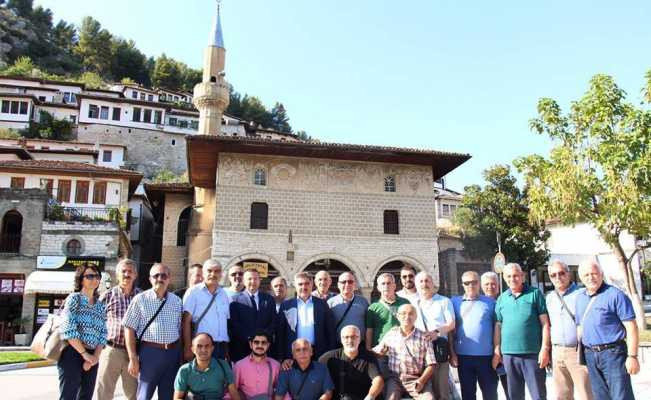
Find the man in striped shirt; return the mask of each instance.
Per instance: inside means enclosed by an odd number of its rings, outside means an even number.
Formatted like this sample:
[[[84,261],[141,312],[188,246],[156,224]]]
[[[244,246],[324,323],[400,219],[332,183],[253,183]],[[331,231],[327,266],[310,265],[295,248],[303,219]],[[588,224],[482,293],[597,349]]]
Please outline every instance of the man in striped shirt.
[[[107,345],[101,354],[99,362],[96,396],[98,400],[108,400],[113,399],[117,379],[121,377],[124,394],[130,400],[136,400],[137,380],[128,373],[129,358],[126,349],[122,320],[129,304],[135,295],[142,291],[135,286],[137,278],[137,267],[134,261],[127,259],[123,259],[116,265],[115,273],[118,284],[100,297],[100,301],[104,303],[106,309],[108,334],[107,339]]]

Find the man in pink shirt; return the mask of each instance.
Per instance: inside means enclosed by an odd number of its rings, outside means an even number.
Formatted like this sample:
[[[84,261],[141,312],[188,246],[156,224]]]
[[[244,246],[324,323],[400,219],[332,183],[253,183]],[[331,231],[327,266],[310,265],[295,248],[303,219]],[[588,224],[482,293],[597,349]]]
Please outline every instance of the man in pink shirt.
[[[235,385],[240,394],[244,394],[245,398],[251,400],[257,400],[272,399],[277,382],[280,368],[280,364],[272,358],[266,357],[271,343],[270,338],[265,331],[258,331],[253,337],[249,339],[249,345],[251,349],[251,354],[237,362],[234,367]]]

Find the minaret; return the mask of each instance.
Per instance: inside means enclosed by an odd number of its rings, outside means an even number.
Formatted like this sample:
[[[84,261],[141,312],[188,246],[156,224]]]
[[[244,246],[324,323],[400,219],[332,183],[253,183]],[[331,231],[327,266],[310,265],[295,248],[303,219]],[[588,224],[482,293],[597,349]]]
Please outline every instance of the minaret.
[[[217,13],[211,34],[209,45],[204,49],[203,64],[203,75],[202,82],[196,85],[194,89],[193,103],[200,112],[198,133],[202,135],[219,135],[221,132],[221,126],[222,116],[229,103],[229,86],[225,79],[225,50],[220,18],[220,4],[221,0],[217,0]]]

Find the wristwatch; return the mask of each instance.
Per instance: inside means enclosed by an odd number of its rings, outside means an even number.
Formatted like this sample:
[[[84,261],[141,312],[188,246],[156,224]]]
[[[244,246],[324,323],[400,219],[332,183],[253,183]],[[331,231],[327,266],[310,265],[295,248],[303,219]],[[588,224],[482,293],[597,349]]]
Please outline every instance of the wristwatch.
[[[636,355],[630,355],[626,356],[632,358],[636,359],[639,357]]]

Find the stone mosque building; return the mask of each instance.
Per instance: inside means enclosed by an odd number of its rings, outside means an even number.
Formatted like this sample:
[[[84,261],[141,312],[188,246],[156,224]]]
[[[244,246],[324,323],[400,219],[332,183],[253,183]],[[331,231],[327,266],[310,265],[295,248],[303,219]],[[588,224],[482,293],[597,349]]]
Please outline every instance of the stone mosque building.
[[[225,79],[226,54],[218,9],[209,45],[203,51],[203,81],[195,86],[193,101],[200,112],[199,134],[186,137],[189,184],[146,184],[147,194],[163,215],[162,261],[173,268],[173,284],[177,287],[184,285],[187,266],[214,257],[226,268],[235,265],[259,268],[266,283],[273,277],[280,275],[290,280],[299,271],[330,270],[335,276],[346,269],[354,272],[365,295],[370,297],[376,275],[383,271],[395,271],[406,263],[439,277],[435,197],[433,183],[469,159],[469,155],[428,150],[315,142],[287,141],[254,137],[222,135],[223,113],[229,102],[228,84]]]

